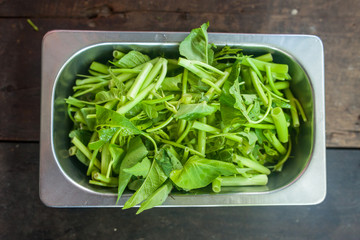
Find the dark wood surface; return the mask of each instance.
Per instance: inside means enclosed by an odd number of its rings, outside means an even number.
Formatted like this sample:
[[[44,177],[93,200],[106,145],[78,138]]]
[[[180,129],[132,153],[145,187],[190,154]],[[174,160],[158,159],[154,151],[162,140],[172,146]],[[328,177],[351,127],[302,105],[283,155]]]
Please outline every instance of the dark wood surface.
[[[91,0],[83,1],[63,0],[46,1],[0,0],[0,180],[0,239],[87,239],[116,237],[121,239],[238,239],[242,237],[246,239],[359,239],[360,207],[359,199],[360,137],[360,103],[359,99],[360,77],[360,1],[304,0],[285,1],[281,0],[267,1],[258,0],[232,1],[203,0],[195,1],[186,0],[180,1],[169,0],[149,1],[123,0],[101,1]],[[38,196],[41,71],[41,41],[46,32],[56,29],[110,30],[123,31],[188,31],[210,20],[210,32],[311,34],[319,36],[323,40],[325,55],[326,125],[328,195],[324,202],[315,206],[205,208],[157,208],[135,217],[135,209],[125,211],[110,209],[56,209],[44,207]],[[40,28],[36,32],[27,22],[28,17]]]

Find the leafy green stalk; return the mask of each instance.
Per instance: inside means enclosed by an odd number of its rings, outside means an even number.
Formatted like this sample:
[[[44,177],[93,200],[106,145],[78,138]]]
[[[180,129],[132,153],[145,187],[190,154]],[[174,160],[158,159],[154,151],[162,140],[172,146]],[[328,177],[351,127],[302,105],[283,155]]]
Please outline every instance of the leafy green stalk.
[[[159,59],[153,67],[150,72],[147,76],[142,85],[140,90],[142,90],[146,88],[149,84],[151,84],[158,75],[159,74],[161,69],[163,65],[164,58],[159,58]]]
[[[101,174],[106,175],[107,173],[108,168],[111,158],[110,153],[108,148],[108,144],[105,144],[102,149],[101,154]]]
[[[146,130],[146,132],[154,132],[159,130],[167,126],[174,118],[174,117],[172,114],[167,120],[156,126],[152,128]]]
[[[263,134],[266,138],[274,147],[279,153],[284,154],[286,153],[286,150],[276,136],[272,131],[268,130],[264,130],[263,133]]]
[[[127,209],[132,207],[140,203],[146,199],[164,183],[168,177],[165,174],[157,163],[157,161],[153,160],[151,168],[144,182],[141,186],[130,198],[124,205],[123,209]]]
[[[216,74],[209,71],[203,68],[205,67],[201,66],[200,66],[193,62],[193,61],[182,58],[179,58],[179,60],[178,64],[183,67],[187,69],[191,72],[198,76],[198,77],[208,79],[212,81],[216,81]],[[211,68],[212,68],[209,64],[208,69]]]
[[[179,137],[176,141],[176,143],[181,143],[183,139],[187,136],[191,129],[193,124],[193,122],[188,121],[184,120],[180,120],[180,121],[184,121],[186,125],[186,127]]]
[[[101,63],[94,61],[93,61],[90,66],[89,68],[94,71],[105,74],[108,74],[109,73],[108,68],[107,66]]]
[[[256,57],[253,59],[259,60],[265,62],[272,62],[273,60],[272,54],[270,53],[266,53],[266,54]]]
[[[281,92],[280,93],[276,87],[275,88],[274,81],[272,75],[271,69],[269,65],[266,65],[265,67],[266,71],[266,75],[269,82],[270,87],[274,93],[280,96],[284,96],[283,95]]]
[[[167,181],[148,197],[141,205],[139,209],[136,213],[137,214],[139,214],[145,210],[149,209],[162,204],[167,198],[169,194],[173,188],[171,181]]]
[[[271,115],[272,116],[279,140],[284,143],[288,142],[288,130],[284,113],[283,114],[282,108],[278,107],[277,107],[273,109],[272,108]]]
[[[155,86],[155,85],[156,84],[152,83],[138,94],[133,100],[128,102],[124,105],[120,107],[117,111],[118,113],[123,114],[127,113],[129,111],[136,105],[142,101],[143,99],[147,97],[150,92]]]
[[[194,121],[192,127],[192,128],[202,131],[214,134],[218,134],[222,131],[221,130],[205,123],[204,121]]]
[[[212,188],[214,192],[220,192],[222,186],[257,186],[266,185],[268,181],[268,178],[266,174],[259,174],[251,177],[235,176],[222,176],[215,179],[212,183]]]
[[[71,142],[90,160],[91,160],[92,156],[92,154],[88,148],[76,137],[73,137]],[[101,167],[100,161],[99,160],[95,158],[94,161],[94,165],[98,168],[100,169]],[[89,165],[89,161],[88,162],[84,162],[82,163],[88,166]]]
[[[286,162],[290,155],[292,149],[292,145],[291,138],[289,140],[288,149],[284,157],[275,165],[273,170],[276,171],[280,171],[278,172],[282,171],[283,166],[285,162]]]
[[[98,172],[96,172],[92,174],[93,179],[101,182],[111,184],[109,185],[117,186],[118,182],[118,178],[114,177],[109,177],[108,179],[105,175]]]
[[[250,70],[250,74],[252,82],[253,85],[257,93],[265,106],[268,106],[268,100],[260,83],[259,83],[260,81],[258,77],[254,71],[252,70]]]
[[[233,162],[239,165],[243,165],[253,169],[254,170],[260,173],[262,173],[268,175],[271,173],[269,169],[259,163],[252,160],[248,158],[238,155],[234,155]]]
[[[228,78],[229,76],[229,72],[230,70],[228,69],[226,70],[225,70],[224,74],[214,85],[216,86],[212,86],[205,94],[205,98],[209,101],[213,98],[215,89],[216,87],[218,88],[222,87],[222,86]],[[221,94],[221,91],[220,92]]]
[[[290,111],[292,118],[293,127],[295,127],[295,128],[300,126],[299,118],[298,116],[297,107],[294,99],[295,99],[292,93],[289,88],[287,90],[286,88],[284,92],[286,97],[286,98],[290,100],[290,103],[291,107]]]
[[[198,151],[204,155],[205,155],[206,147],[206,132],[201,130],[198,130]],[[199,122],[203,124],[206,124],[206,117],[203,117],[199,119]]]
[[[151,63],[146,63],[142,70],[135,80],[135,81],[129,90],[127,94],[127,98],[130,100],[134,100],[140,90],[142,85],[143,85],[144,81],[150,72],[153,66]]]
[[[187,147],[181,144],[171,141],[169,141],[161,138],[158,140],[164,143],[169,144],[175,147],[182,148],[180,149],[184,149],[188,148],[190,152],[191,153],[197,155],[201,157],[205,157],[205,155],[193,149],[194,148]]]

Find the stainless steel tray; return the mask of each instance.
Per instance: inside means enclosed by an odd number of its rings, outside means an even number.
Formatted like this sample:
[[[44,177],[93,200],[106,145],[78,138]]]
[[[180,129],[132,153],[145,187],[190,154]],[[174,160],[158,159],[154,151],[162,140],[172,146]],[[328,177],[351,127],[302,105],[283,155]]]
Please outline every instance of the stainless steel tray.
[[[69,142],[67,134],[71,126],[65,115],[63,98],[68,96],[76,73],[83,71],[90,62],[96,59],[103,58],[114,49],[137,49],[151,54],[160,51],[167,55],[176,56],[177,44],[185,38],[188,33],[160,32],[116,32],[94,31],[53,31],[44,35],[42,53],[42,88],[41,111],[40,168],[40,197],[45,205],[55,207],[121,207],[132,194],[126,193],[121,199],[119,205],[115,205],[116,195],[114,190],[98,188],[90,185],[82,169],[68,157],[67,149]],[[325,137],[324,67],[323,45],[317,36],[301,35],[241,34],[209,33],[209,41],[217,45],[223,46],[227,45],[242,47],[246,53],[257,54],[268,52],[272,52],[275,59],[289,64],[290,72],[293,77],[292,84],[292,90],[302,103],[310,120],[305,124],[300,133],[299,143],[295,145],[293,153],[295,157],[287,162],[282,173],[271,176],[267,187],[257,187],[227,188],[224,193],[218,194],[211,193],[208,189],[186,194],[174,194],[162,205],[166,207],[199,206],[284,205],[303,205],[320,203],[326,196]]]

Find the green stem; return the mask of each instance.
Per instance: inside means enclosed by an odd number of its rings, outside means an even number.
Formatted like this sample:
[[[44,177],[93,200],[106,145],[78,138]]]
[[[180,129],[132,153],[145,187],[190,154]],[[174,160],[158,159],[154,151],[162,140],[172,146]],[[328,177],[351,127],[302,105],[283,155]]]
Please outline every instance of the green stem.
[[[241,165],[243,165],[253,169],[254,170],[264,174],[268,175],[272,172],[269,169],[257,162],[251,160],[251,159],[243,157],[239,155],[235,155],[235,159],[234,157],[233,160],[236,164]]]
[[[267,53],[267,54],[262,55],[254,58],[254,59],[266,62],[272,62],[273,60],[272,54],[271,53]]]
[[[296,104],[294,99],[295,99],[292,93],[289,88],[287,90],[286,88],[284,92],[287,99],[288,98],[290,100],[290,104],[291,106],[290,111],[292,118],[293,127],[299,127],[300,125],[297,109]]]
[[[280,96],[283,96],[283,94],[277,90],[277,89],[274,84],[274,81],[272,75],[270,66],[266,65],[265,70],[266,68],[266,75],[269,82],[270,87],[273,91],[276,94]]]
[[[242,124],[243,126],[252,128],[263,129],[276,129],[275,125],[271,124],[254,124],[248,123],[250,124]]]
[[[254,71],[252,70],[250,70],[250,74],[253,85],[257,93],[264,104],[266,106],[268,106],[268,99],[267,99],[263,89],[260,84],[260,81],[258,77]]]
[[[188,74],[188,69],[184,68],[183,76],[182,81],[182,95],[186,94],[187,90]]]
[[[113,57],[117,59],[123,58],[122,57],[126,54],[118,50],[114,50],[113,53]]]
[[[131,101],[128,102],[124,105],[120,107],[117,111],[120,114],[124,114],[128,112],[130,110],[137,104],[143,100],[143,99],[147,97],[147,96],[154,87],[156,85],[153,83],[146,88],[137,95],[136,98]]]
[[[216,84],[209,80],[202,78],[201,81],[213,88],[214,88],[215,91],[219,94],[221,94],[222,91]]]
[[[93,61],[90,66],[89,68],[94,71],[105,74],[108,74],[109,73],[108,68],[109,67],[105,65],[95,61]]]
[[[140,90],[142,85],[143,85],[144,81],[150,72],[153,66],[151,63],[146,63],[142,70],[135,80],[135,81],[129,90],[127,94],[127,98],[130,100],[134,100]]]
[[[146,130],[146,132],[154,132],[161,129],[165,127],[174,119],[173,114],[168,118],[168,119],[155,127],[151,128]]]
[[[164,59],[162,58],[160,58],[156,63],[149,74],[148,75],[144,81],[143,86],[142,84],[141,90],[145,89],[148,85],[152,83],[156,77],[160,72]]]
[[[272,145],[273,145],[276,150],[281,154],[285,154],[286,152],[286,150],[278,139],[275,135],[274,133],[269,130],[265,130],[264,129],[263,134],[270,143]]]
[[[154,89],[155,91],[159,89],[165,78],[167,73],[167,61],[165,58],[162,63],[162,70],[160,74],[159,79],[157,81]]]
[[[174,98],[175,97],[174,94],[173,94],[160,98],[156,99],[146,100],[142,101],[142,103],[149,104],[157,104],[162,103],[166,101],[168,101]]]
[[[118,183],[118,178],[114,177],[105,177],[107,176],[103,174],[98,172],[96,172],[92,174],[92,178],[95,180],[105,183],[107,183],[113,185],[117,185]]]
[[[207,132],[214,134],[218,134],[222,131],[221,130],[205,123],[205,122],[194,121],[193,126],[192,124],[192,128],[202,131]]]
[[[115,185],[107,183],[101,182],[94,180],[89,180],[90,185],[91,184],[100,186],[105,187],[116,187],[119,185],[117,184]]]
[[[291,139],[289,139],[289,143],[287,152],[285,156],[274,166],[274,171],[282,171],[282,168],[285,162],[286,162],[290,155],[292,148],[292,143]]]
[[[198,151],[203,154],[205,155],[206,147],[206,132],[202,130],[198,130]],[[200,123],[207,125],[206,124],[206,117],[203,117],[199,119]]]
[[[225,70],[224,74],[215,84],[219,89],[225,82],[228,78],[229,77],[229,73],[231,70],[232,69],[228,69],[226,70]],[[215,88],[211,87],[207,92],[205,95],[205,98],[209,99],[207,100],[210,101],[212,99],[215,94],[215,92],[214,94]]]
[[[284,143],[288,142],[288,130],[286,121],[285,116],[282,109],[283,108],[277,107],[273,109],[272,108],[271,115],[272,116],[279,140]]]
[[[181,136],[177,139],[176,143],[181,143],[183,139],[187,136],[193,124],[193,123],[189,121],[188,120],[187,125],[184,131],[182,132]]]
[[[71,142],[90,160],[91,160],[92,156],[92,154],[88,148],[76,137],[74,137]],[[95,158],[94,161],[94,165],[98,168],[100,169],[100,161]]]
[[[95,149],[92,154],[89,165],[87,171],[87,176],[90,176],[91,173],[94,169],[94,163],[99,150],[100,149]]]
[[[107,173],[108,168],[111,158],[108,146],[109,145],[108,143],[103,146],[101,154],[101,174],[102,174],[106,175]]]
[[[180,149],[184,149],[188,148],[190,152],[190,153],[195,154],[202,157],[205,157],[205,155],[189,147],[187,147],[181,144],[175,143],[177,142],[170,141],[160,138],[159,139],[161,142],[169,144],[175,147],[182,148]]]
[[[128,69],[118,68],[116,69],[111,69],[111,70],[114,74],[129,73],[139,74],[142,70],[140,69]]]

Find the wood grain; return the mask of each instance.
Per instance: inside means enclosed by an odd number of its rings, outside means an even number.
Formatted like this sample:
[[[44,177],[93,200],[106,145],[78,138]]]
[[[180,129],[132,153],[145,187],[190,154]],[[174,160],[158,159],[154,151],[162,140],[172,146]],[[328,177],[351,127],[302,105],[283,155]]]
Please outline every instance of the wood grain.
[[[327,147],[360,147],[360,103],[358,99],[360,84],[358,80],[360,75],[360,55],[355,53],[360,47],[360,24],[359,1],[298,1],[202,1],[109,1],[105,2],[95,1],[23,1],[17,0],[13,1],[1,0],[0,5],[0,65],[6,67],[0,73],[0,96],[1,118],[0,140],[38,141],[39,137],[40,101],[41,38],[47,31],[55,29],[80,29],[130,31],[188,31],[206,21],[210,21],[210,32],[312,34],[317,35],[323,40],[325,52],[326,123]],[[25,21],[29,16],[39,28],[39,32],[34,31]]]

